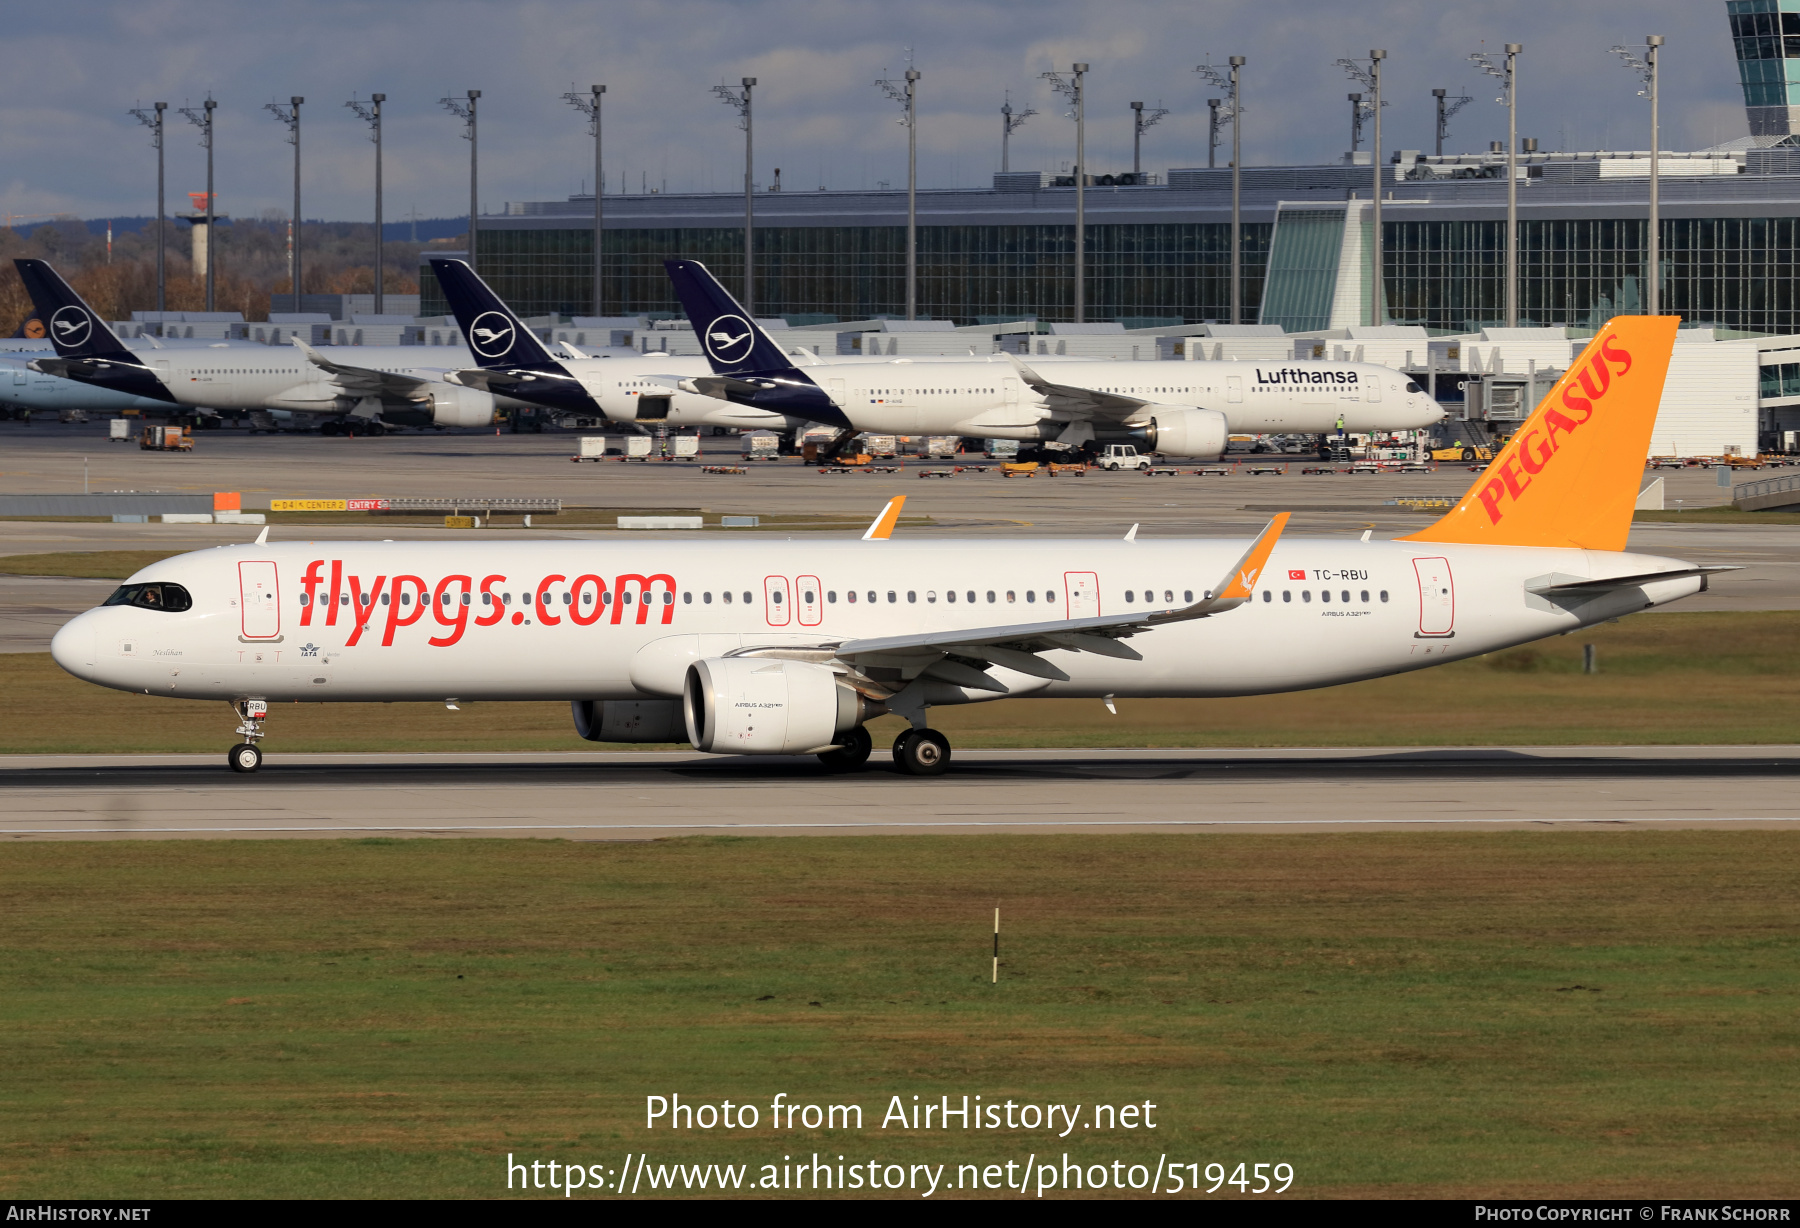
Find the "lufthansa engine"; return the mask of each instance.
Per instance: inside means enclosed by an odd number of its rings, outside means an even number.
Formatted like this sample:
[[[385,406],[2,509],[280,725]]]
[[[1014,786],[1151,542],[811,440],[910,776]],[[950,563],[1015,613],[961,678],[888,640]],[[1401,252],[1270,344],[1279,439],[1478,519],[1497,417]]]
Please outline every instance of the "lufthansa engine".
[[[836,743],[837,736],[879,712],[823,665],[797,661],[750,657],[706,658],[689,667],[684,687],[683,706],[689,740],[700,751],[712,753],[764,754],[797,754],[817,751]]]
[[[433,384],[427,394],[433,425],[441,427],[479,427],[491,425],[495,414],[495,403],[492,394],[479,389],[447,384]]]
[[[1157,405],[1145,407],[1152,419],[1143,434],[1151,450],[1165,455],[1191,457],[1204,460],[1216,460],[1223,454],[1227,445],[1229,429],[1225,414],[1215,410],[1186,407]]]

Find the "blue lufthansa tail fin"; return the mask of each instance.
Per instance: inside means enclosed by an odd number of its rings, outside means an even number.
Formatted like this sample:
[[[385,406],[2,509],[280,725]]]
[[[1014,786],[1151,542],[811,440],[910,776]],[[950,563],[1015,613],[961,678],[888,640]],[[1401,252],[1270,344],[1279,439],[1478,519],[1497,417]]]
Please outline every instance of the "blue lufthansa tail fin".
[[[756,323],[701,262],[687,260],[665,260],[665,265],[684,310],[699,337],[704,352],[716,374],[785,370],[793,363]]]
[[[50,265],[41,259],[15,259],[15,265],[38,315],[46,324],[49,338],[58,356],[68,358],[119,357],[135,362],[137,357],[124,347],[101,319]]]
[[[539,340],[474,271],[466,261],[447,258],[431,258],[430,264],[458,322],[472,355],[479,366],[490,368],[552,364],[560,371],[560,366]]]

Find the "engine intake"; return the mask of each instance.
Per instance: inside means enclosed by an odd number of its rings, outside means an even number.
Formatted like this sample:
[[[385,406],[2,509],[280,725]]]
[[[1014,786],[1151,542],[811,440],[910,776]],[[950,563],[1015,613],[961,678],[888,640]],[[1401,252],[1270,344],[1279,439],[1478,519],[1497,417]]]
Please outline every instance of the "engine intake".
[[[479,389],[447,384],[437,385],[430,385],[427,398],[433,425],[441,427],[482,427],[493,424],[496,409],[494,397],[489,393]]]
[[[1145,408],[1152,418],[1143,435],[1151,450],[1167,455],[1191,457],[1204,460],[1215,460],[1222,456],[1227,446],[1229,426],[1225,415],[1217,410],[1175,406],[1156,405]]]
[[[808,662],[752,657],[705,658],[688,667],[682,703],[689,741],[700,751],[712,753],[762,754],[797,754],[813,752],[835,744],[837,736],[881,711],[844,683],[828,667]]]

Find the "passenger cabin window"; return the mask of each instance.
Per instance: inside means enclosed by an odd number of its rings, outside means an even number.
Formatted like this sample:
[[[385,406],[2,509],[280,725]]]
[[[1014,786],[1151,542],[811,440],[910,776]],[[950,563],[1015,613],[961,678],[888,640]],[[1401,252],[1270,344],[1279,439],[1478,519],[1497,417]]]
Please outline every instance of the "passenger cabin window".
[[[192,600],[188,590],[178,584],[164,583],[141,583],[121,586],[103,602],[105,606],[126,605],[140,608],[173,612],[183,612],[192,608]]]

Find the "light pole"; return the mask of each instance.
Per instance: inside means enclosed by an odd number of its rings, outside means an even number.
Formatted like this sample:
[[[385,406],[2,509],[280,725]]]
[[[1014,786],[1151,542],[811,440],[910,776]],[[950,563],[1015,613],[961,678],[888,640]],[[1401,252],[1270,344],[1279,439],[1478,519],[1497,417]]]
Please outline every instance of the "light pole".
[[[384,309],[383,254],[383,207],[381,107],[387,96],[383,93],[374,93],[367,105],[354,99],[344,104],[371,126],[375,153],[375,225],[374,314],[382,314]]]
[[[1385,274],[1384,259],[1384,239],[1382,215],[1383,177],[1383,150],[1381,132],[1381,91],[1380,71],[1387,54],[1385,49],[1371,49],[1369,76],[1371,81],[1373,198],[1371,219],[1372,241],[1372,261],[1370,297],[1370,324],[1377,327],[1383,323],[1382,293]]]
[[[1074,243],[1073,312],[1075,323],[1085,323],[1085,75],[1090,68],[1087,62],[1074,63],[1068,78],[1057,72],[1043,73],[1043,77],[1051,82],[1053,89],[1069,98],[1073,108],[1071,114],[1076,123],[1076,151],[1074,178],[1076,209]]]
[[[1130,106],[1134,114],[1134,153],[1133,170],[1134,178],[1141,175],[1141,139],[1144,132],[1171,112],[1159,104],[1156,108],[1152,108],[1147,118],[1145,114],[1145,104],[1141,101],[1132,101]]]
[[[1028,108],[1015,113],[1010,105],[1010,92],[1008,92],[1001,110],[1003,118],[1002,173],[1009,171],[1009,143],[1011,134],[1029,117],[1038,113],[1033,109]]]
[[[604,183],[602,153],[602,98],[607,89],[604,84],[593,84],[587,97],[575,91],[566,92],[562,97],[589,118],[589,130],[594,139],[594,223],[593,238],[594,264],[593,311],[595,316],[603,316],[603,212],[602,195]]]
[[[1232,172],[1232,197],[1230,233],[1230,324],[1240,323],[1242,300],[1241,235],[1241,110],[1240,71],[1247,61],[1245,56],[1230,56],[1228,60],[1229,74],[1209,64],[1198,65],[1195,70],[1209,83],[1229,91],[1229,108],[1223,119],[1231,123],[1233,132],[1231,168]]]
[[[131,109],[130,113],[152,131],[152,144],[157,153],[157,202],[156,269],[157,310],[160,314],[165,310],[166,294],[165,255],[165,178],[164,155],[164,114],[168,106],[167,102],[154,102],[151,111],[140,107]]]
[[[213,147],[215,100],[208,96],[197,113],[194,108],[181,108],[182,114],[202,130],[201,144],[206,149],[206,192],[203,224],[205,237],[204,248],[206,256],[205,281],[206,312],[214,311],[216,259],[212,247],[215,212]],[[296,126],[295,138],[296,150],[298,137]],[[296,176],[299,170],[296,162]]]
[[[440,105],[464,121],[463,139],[470,141],[470,189],[468,258],[471,268],[480,269],[477,262],[478,214],[478,122],[477,106],[481,90],[466,90],[466,104],[452,96],[440,99]]]
[[[753,187],[753,92],[758,78],[745,77],[741,79],[741,89],[722,84],[712,89],[721,100],[734,107],[740,115],[740,125],[745,133],[745,171],[744,176],[745,216],[743,305],[747,315],[754,317],[754,220]]]
[[[1628,68],[1639,74],[1645,85],[1638,95],[1648,97],[1651,107],[1651,138],[1647,251],[1648,261],[1645,302],[1647,314],[1660,315],[1660,279],[1659,156],[1660,150],[1658,80],[1658,53],[1665,40],[1661,35],[1648,35],[1644,59],[1640,60],[1626,48],[1617,45],[1611,50],[1621,57]]]
[[[905,115],[899,122],[907,127],[909,140],[907,225],[906,238],[906,317],[908,321],[916,319],[917,294],[916,195],[916,83],[922,75],[910,66],[905,72],[901,83],[886,78],[875,82],[891,98],[905,107]]]
[[[302,282],[301,277],[302,261],[301,149],[300,136],[301,106],[305,100],[302,96],[291,96],[290,103],[285,107],[277,103],[265,104],[265,108],[289,128],[289,142],[294,146],[294,190],[293,235],[291,249],[290,268],[295,312],[301,311]]]
[[[1468,95],[1460,95],[1446,105],[1447,89],[1437,88],[1431,91],[1436,103],[1436,144],[1435,151],[1438,156],[1443,155],[1443,147],[1447,134],[1447,122],[1473,99]]]
[[[1505,326],[1517,327],[1519,262],[1517,202],[1516,59],[1522,48],[1522,44],[1506,43],[1505,48],[1505,64],[1503,69],[1496,66],[1486,54],[1474,53],[1468,58],[1486,73],[1501,82],[1503,93],[1495,101],[1508,107],[1508,135],[1506,147],[1507,189],[1507,217],[1505,285]]]

